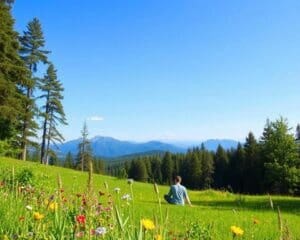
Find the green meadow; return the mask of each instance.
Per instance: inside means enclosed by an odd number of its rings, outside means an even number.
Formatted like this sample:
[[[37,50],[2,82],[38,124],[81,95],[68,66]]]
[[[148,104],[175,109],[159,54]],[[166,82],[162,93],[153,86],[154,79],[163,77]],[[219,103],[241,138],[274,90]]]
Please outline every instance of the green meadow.
[[[163,195],[168,192],[168,186],[158,186],[158,196],[153,184],[136,182],[129,184],[126,179],[119,179],[107,176],[93,174],[92,188],[88,191],[93,202],[88,210],[81,207],[81,200],[76,200],[87,193],[88,174],[83,172],[6,158],[0,158],[0,181],[2,181],[0,189],[0,236],[4,239],[74,239],[78,238],[87,239],[214,239],[222,240],[233,239],[254,239],[259,240],[270,239],[300,239],[300,198],[285,196],[254,196],[233,194],[229,192],[212,190],[198,191],[188,191],[193,207],[168,205],[163,200]],[[23,176],[22,180],[34,186],[32,193],[24,193],[20,185],[16,180],[24,169],[28,169],[33,176]],[[111,206],[110,213],[101,213],[93,214],[93,203]],[[145,229],[140,223],[142,219],[148,219],[154,222],[155,229]],[[231,230],[231,226],[237,226],[243,230],[243,235],[234,235]],[[76,215],[85,215],[87,224],[83,226],[76,219]],[[93,230],[100,226],[106,227],[106,234],[95,234]],[[49,200],[59,204],[52,212],[49,207]],[[44,216],[39,221],[33,217],[35,211]],[[121,198],[128,193],[132,199],[125,200]],[[96,220],[98,216],[102,216],[100,221]],[[26,206],[30,206],[33,210],[28,210]],[[61,177],[61,182],[57,183]]]

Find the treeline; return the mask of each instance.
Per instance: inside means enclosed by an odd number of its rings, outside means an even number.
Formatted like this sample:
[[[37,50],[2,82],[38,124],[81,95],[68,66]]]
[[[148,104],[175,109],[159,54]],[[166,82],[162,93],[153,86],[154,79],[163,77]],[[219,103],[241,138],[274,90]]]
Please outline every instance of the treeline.
[[[235,149],[225,150],[222,146],[218,146],[217,151],[209,151],[203,146],[191,149],[185,154],[172,154],[168,152],[163,156],[148,156],[141,157],[128,161],[107,165],[107,173],[122,178],[129,177],[139,181],[151,182],[155,182],[163,184],[171,184],[175,175],[181,175],[183,178],[183,184],[192,189],[207,189],[209,188],[229,190],[234,192],[255,194],[266,193],[271,193],[300,195],[300,153],[299,149],[300,133],[300,126],[298,125],[296,131],[296,136],[291,132],[285,119],[281,118],[273,122],[267,121],[261,137],[257,140],[251,132],[247,136],[244,144],[239,143]]]
[[[66,124],[66,119],[62,103],[64,89],[57,76],[57,72],[54,65],[49,59],[50,51],[45,48],[45,41],[40,21],[36,18],[29,22],[25,31],[20,34],[14,30],[14,20],[11,14],[13,0],[0,0],[0,155],[13,157],[26,160],[29,154],[29,150],[39,149],[38,159],[41,163],[48,164],[50,158],[55,155],[50,146],[65,140],[64,139],[57,126]],[[44,75],[41,69],[46,69]]]

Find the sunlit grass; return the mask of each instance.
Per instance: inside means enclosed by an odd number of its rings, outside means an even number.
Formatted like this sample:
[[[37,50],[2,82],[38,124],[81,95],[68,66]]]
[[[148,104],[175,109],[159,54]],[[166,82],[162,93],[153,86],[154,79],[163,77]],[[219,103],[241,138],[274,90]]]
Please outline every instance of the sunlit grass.
[[[129,222],[126,227],[132,226],[139,227],[141,219],[149,219],[160,222],[156,225],[163,225],[165,238],[171,239],[195,228],[190,225],[195,222],[199,223],[205,230],[209,229],[212,239],[232,239],[233,235],[230,229],[233,225],[241,227],[244,231],[243,236],[235,236],[244,239],[279,239],[280,234],[276,209],[279,205],[285,226],[287,226],[291,239],[300,239],[300,198],[281,196],[272,196],[274,209],[271,208],[268,196],[255,196],[239,195],[226,192],[210,190],[202,191],[189,191],[190,198],[193,204],[192,208],[187,206],[183,207],[170,205],[162,202],[160,214],[158,198],[163,199],[163,195],[169,190],[168,186],[159,186],[159,196],[154,190],[153,184],[135,182],[130,186],[125,179],[119,179],[107,176],[93,175],[93,188],[99,199],[107,204],[108,199],[99,197],[99,192],[112,195],[111,198],[116,206],[120,211],[123,222],[129,215]],[[4,158],[0,158],[0,173],[8,175],[14,170],[15,174],[22,168],[29,168],[34,172],[36,189],[43,190],[47,198],[57,190],[57,176],[60,175],[65,198],[75,198],[76,194],[85,194],[87,184],[87,173],[51,166],[43,166],[39,164]],[[41,232],[43,228],[43,223],[52,212],[42,208],[45,219],[41,219],[41,226],[36,226],[37,222],[30,218],[26,209],[26,201],[16,198],[10,194],[0,199],[0,206],[1,234],[12,233],[16,231],[30,232],[38,227]],[[131,195],[132,186],[134,201],[129,201],[128,207],[120,197],[126,194]],[[68,203],[68,207],[76,212],[80,206],[78,202]],[[18,218],[22,216],[27,216],[24,221],[31,221],[26,224]],[[146,236],[150,239],[154,239],[155,233]],[[88,223],[96,229],[97,225],[93,222]],[[70,226],[65,226],[64,232],[69,231]],[[51,216],[53,221],[60,216]],[[130,211],[134,202],[134,213]],[[159,218],[161,213],[163,216],[163,223]],[[56,225],[59,232],[59,218]],[[117,219],[114,213],[112,216],[117,223]],[[114,188],[121,188],[117,193]],[[254,223],[255,218],[259,223]],[[196,231],[205,231],[200,229]]]

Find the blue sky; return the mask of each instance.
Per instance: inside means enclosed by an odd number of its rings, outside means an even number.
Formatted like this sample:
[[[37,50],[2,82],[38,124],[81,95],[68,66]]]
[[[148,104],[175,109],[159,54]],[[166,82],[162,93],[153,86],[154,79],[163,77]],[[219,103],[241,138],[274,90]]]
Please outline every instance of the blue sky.
[[[141,141],[152,139],[201,140],[211,138],[229,138],[242,140],[251,129],[259,137],[267,118],[274,119],[281,115],[289,120],[290,125],[294,127],[300,120],[299,104],[300,100],[300,1],[296,0],[209,1],[201,0],[144,0],[100,0],[80,1],[62,0],[25,1],[17,0],[13,10],[17,30],[22,31],[33,17],[38,17],[42,23],[48,49],[52,51],[50,58],[58,70],[58,75],[65,87],[65,98],[64,103],[69,125],[61,129],[67,140],[79,137],[83,121],[87,119],[90,135],[104,135],[123,139]]]

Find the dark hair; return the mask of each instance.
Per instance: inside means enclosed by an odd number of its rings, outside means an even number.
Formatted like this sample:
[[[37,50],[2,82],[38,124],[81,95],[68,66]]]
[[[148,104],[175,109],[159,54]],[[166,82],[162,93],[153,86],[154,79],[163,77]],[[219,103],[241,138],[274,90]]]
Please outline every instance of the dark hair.
[[[181,176],[177,175],[179,176],[176,176],[174,180],[175,180],[175,182],[181,183],[182,179]]]

